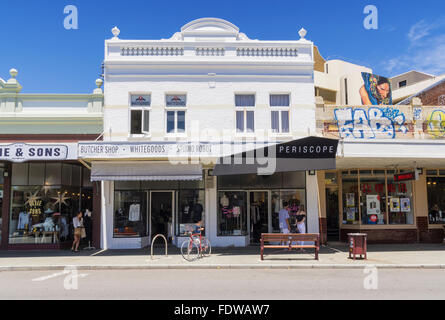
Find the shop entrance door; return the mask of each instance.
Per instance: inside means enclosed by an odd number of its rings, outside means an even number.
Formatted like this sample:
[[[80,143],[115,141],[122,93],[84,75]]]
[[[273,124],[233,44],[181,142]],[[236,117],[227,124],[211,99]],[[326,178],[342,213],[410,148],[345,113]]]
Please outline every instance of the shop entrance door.
[[[153,191],[151,193],[150,216],[150,235],[152,240],[156,235],[161,234],[165,236],[169,242],[172,242],[173,236],[173,227],[174,223],[173,219],[174,205],[174,191]]]
[[[326,188],[326,203],[327,225],[327,241],[340,241],[339,222],[339,211],[338,188]]]
[[[270,232],[271,221],[271,217],[269,205],[269,191],[250,191],[249,194],[249,209],[248,214],[249,230],[250,240],[251,244],[259,244],[261,239],[261,234]]]

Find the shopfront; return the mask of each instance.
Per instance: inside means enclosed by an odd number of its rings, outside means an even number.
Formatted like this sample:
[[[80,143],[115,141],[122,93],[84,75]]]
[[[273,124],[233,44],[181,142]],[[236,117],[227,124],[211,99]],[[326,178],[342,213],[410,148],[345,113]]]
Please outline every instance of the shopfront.
[[[430,225],[445,225],[445,170],[427,170],[427,182],[428,204],[428,221]]]
[[[61,249],[71,245],[74,231],[72,225],[72,219],[79,212],[92,212],[94,207],[95,189],[90,177],[90,171],[77,161],[77,143],[33,144],[13,143],[0,145],[2,152],[2,159],[8,160],[0,166],[1,176],[0,180],[1,222],[1,237],[2,249],[14,250],[29,249]],[[88,214],[85,218],[87,233],[87,241],[93,243],[93,214]]]
[[[89,170],[76,163],[52,162],[32,162],[12,165],[10,214],[9,219],[9,248],[13,249],[17,245],[34,245],[51,248],[60,248],[65,243],[71,243],[73,236],[72,220],[78,212],[92,211],[93,203],[93,188],[89,174]]]
[[[443,242],[443,224],[442,214],[444,180],[440,174],[445,171],[406,168],[402,169],[371,168],[369,169],[354,169],[323,173],[326,196],[323,200],[323,206],[326,213],[328,241],[346,241],[348,233],[363,232],[368,234],[368,238],[371,243],[390,243]],[[337,237],[334,236],[335,224],[337,220],[339,233]]]
[[[193,230],[193,226],[200,222],[205,223],[204,219],[205,205],[205,193],[203,181],[180,181],[156,182],[148,181],[132,182],[116,181],[114,184],[114,195],[113,238],[117,240],[122,239],[141,238],[144,242],[148,239],[156,235],[161,234],[165,236],[169,242],[173,242],[177,237],[185,237],[187,232]]]
[[[288,173],[277,173],[271,176],[245,175],[224,176],[218,177],[218,200],[217,223],[217,231],[219,237],[235,236],[246,236],[250,244],[259,244],[262,233],[279,233],[279,212],[283,207],[284,202],[290,203],[290,210],[291,224],[295,224],[296,214],[299,209],[303,210],[306,206],[306,172],[290,172]]]
[[[102,248],[119,249],[142,248],[148,246],[156,235],[163,234],[173,245],[181,245],[190,230],[198,223],[204,226],[213,246],[235,246],[242,247],[259,242],[262,233],[279,232],[279,213],[285,201],[290,204],[291,224],[295,223],[297,211],[302,210],[308,214],[307,227],[309,232],[318,233],[317,174],[308,172],[303,169],[334,168],[337,145],[337,140],[310,137],[281,144],[271,144],[265,149],[263,143],[248,145],[241,143],[228,143],[233,149],[224,152],[225,146],[220,143],[200,143],[206,147],[199,148],[192,143],[124,142],[79,142],[79,158],[86,163],[91,163],[91,181],[102,183]],[[247,146],[257,156],[267,154],[270,161],[274,163],[274,174],[242,173],[251,170],[260,170],[242,162],[237,165],[227,165],[223,158],[228,154],[234,157]],[[253,162],[259,164],[257,157]]]

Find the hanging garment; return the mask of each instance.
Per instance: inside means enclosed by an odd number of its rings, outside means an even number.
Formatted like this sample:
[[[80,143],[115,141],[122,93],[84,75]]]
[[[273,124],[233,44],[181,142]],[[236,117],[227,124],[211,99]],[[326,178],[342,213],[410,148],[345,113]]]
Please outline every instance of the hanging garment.
[[[140,221],[140,204],[133,204],[130,206],[129,213],[129,221],[133,222]]]
[[[241,212],[241,211],[240,207],[236,206],[234,207],[233,208],[233,216],[238,217],[240,216]]]
[[[69,230],[66,218],[62,216],[60,222],[61,220],[61,237],[66,238],[67,238],[69,234]]]
[[[30,224],[30,216],[28,213],[24,212],[20,212],[19,217],[17,228],[17,230],[24,230],[26,226]]]

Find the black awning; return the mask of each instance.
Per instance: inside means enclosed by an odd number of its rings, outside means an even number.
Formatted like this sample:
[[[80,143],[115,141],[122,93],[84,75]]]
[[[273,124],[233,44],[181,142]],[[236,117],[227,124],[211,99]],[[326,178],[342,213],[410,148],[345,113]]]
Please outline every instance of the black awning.
[[[306,171],[311,170],[327,170],[336,169],[336,157],[338,145],[338,140],[315,137],[306,138],[266,147],[226,157],[220,158],[218,164],[215,166],[213,174],[217,176],[244,174],[249,174],[270,175],[279,172]]]

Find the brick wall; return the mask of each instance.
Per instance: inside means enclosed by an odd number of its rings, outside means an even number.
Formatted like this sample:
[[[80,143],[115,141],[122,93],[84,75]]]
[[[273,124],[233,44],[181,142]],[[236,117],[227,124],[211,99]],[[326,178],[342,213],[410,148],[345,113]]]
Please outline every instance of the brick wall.
[[[439,104],[438,98],[442,95],[445,95],[445,82],[442,82],[442,83],[431,89],[417,96],[421,99],[423,105],[428,106],[435,106]]]
[[[417,229],[389,229],[363,230],[341,229],[341,239],[343,242],[347,242],[347,233],[364,233],[368,234],[368,243],[373,244],[404,244],[417,243]]]

